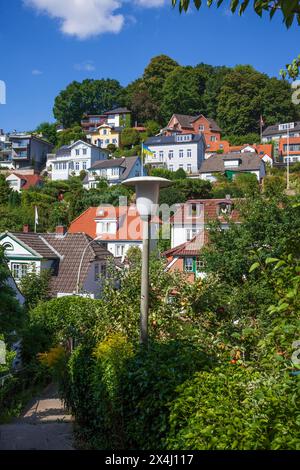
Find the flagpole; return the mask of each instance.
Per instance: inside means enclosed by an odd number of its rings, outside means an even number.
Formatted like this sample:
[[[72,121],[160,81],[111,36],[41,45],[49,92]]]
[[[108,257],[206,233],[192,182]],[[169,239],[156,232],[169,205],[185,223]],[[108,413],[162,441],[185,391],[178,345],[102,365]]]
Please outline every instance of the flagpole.
[[[260,117],[260,143],[262,143],[262,114]]]
[[[142,171],[142,175],[140,176],[144,176],[144,169],[143,154],[143,147],[144,141],[142,141],[141,148],[141,159]]]

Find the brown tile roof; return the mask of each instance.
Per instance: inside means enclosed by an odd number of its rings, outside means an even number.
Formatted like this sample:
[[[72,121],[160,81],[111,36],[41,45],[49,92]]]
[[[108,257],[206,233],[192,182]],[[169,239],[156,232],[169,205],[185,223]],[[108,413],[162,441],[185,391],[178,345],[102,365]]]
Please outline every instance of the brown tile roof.
[[[59,258],[57,254],[54,250],[50,248],[48,244],[42,239],[45,238],[45,234],[34,233],[12,232],[11,233],[14,237],[18,239],[30,249],[34,250],[41,258],[53,259],[57,259]]]
[[[224,172],[225,170],[240,171],[258,171],[262,165],[261,159],[256,153],[252,152],[246,152],[242,153],[231,153],[219,155],[213,155],[206,160],[204,160],[200,168],[199,173]],[[238,167],[225,167],[224,162],[226,160],[240,160],[240,163]]]
[[[196,199],[194,200],[189,200],[185,203],[179,205],[177,210],[171,219],[171,222],[176,224],[191,223],[199,223],[204,222],[205,225],[212,221],[218,220],[221,222],[227,221],[227,216],[223,215],[219,210],[220,205],[225,203],[231,205],[231,211],[229,215],[228,214],[228,219],[234,222],[239,222],[239,214],[235,206],[236,199]],[[202,212],[198,215],[189,216],[188,206],[195,205],[201,205],[201,211],[204,209],[204,215]],[[203,221],[203,214],[205,219]]]
[[[208,230],[202,230],[191,240],[186,242],[178,246],[168,250],[161,254],[167,258],[172,257],[191,256],[195,256],[199,255],[200,251],[208,242]]]
[[[105,260],[113,256],[97,241],[91,243],[93,239],[84,233],[78,233],[74,234],[68,233],[59,238],[56,234],[44,234],[44,238],[53,248],[59,252],[62,257],[59,262],[58,275],[51,278],[51,291],[52,295],[57,295],[57,293],[72,293],[76,290],[78,274],[82,257],[85,250],[85,252],[80,272],[80,285],[83,285],[90,268],[90,263],[96,260]]]

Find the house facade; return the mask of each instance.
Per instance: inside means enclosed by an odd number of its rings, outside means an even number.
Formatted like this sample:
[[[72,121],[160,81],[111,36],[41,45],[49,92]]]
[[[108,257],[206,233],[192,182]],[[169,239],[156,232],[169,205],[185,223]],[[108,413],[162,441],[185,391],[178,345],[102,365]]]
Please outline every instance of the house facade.
[[[185,171],[190,174],[198,173],[205,156],[205,141],[202,134],[176,134],[169,136],[158,136],[149,138],[144,144],[153,152],[153,155],[146,155],[144,163],[156,168],[166,168],[171,171],[176,171],[181,168]]]
[[[102,161],[107,159],[107,153],[100,148],[86,142],[80,140],[68,146],[64,146],[59,149],[56,154],[48,154],[47,161],[47,172],[50,172],[52,181],[59,180],[67,180],[72,176],[79,176],[81,171],[85,171],[97,162]]]
[[[98,127],[95,131],[91,132],[88,136],[89,141],[94,145],[102,148],[106,148],[110,145],[114,145],[119,148],[120,142],[120,137],[122,128],[118,127],[116,128],[111,125],[104,123]]]
[[[110,110],[102,114],[94,115],[87,115],[82,119],[81,124],[82,129],[88,134],[95,132],[97,132],[97,130],[101,125],[105,124],[113,128],[118,128],[122,129],[131,126],[131,111],[124,107],[118,107]]]
[[[278,151],[280,159],[284,162],[286,163],[289,158],[289,163],[295,163],[300,162],[300,137],[290,137],[289,139],[285,138],[280,138],[279,141]]]
[[[45,270],[51,270],[50,291],[52,297],[61,297],[75,294],[79,292],[93,298],[100,298],[103,280],[100,275],[105,276],[107,263],[111,256],[103,246],[85,234],[81,233],[71,234],[65,232],[63,227],[57,227],[56,233],[29,233],[28,231],[15,233],[5,232],[0,235],[0,243],[4,249],[9,268],[13,278],[17,285],[27,273],[34,272],[38,274]]]
[[[251,173],[256,175],[258,181],[260,182],[266,174],[265,162],[254,152],[241,152],[237,153],[231,153],[219,155],[213,155],[202,163],[199,173],[200,179],[208,180],[212,182],[216,181],[218,174],[225,174],[229,179],[233,179],[238,173]]]
[[[222,230],[226,230],[231,222],[239,223],[239,214],[235,207],[235,201],[229,197],[224,199],[208,199],[190,200],[183,204],[179,204],[177,210],[171,219],[171,248],[162,254],[167,260],[166,270],[183,272],[191,282],[200,277],[205,277],[205,267],[201,257],[201,250],[209,241],[209,223],[213,221],[218,221]]]
[[[11,161],[13,168],[22,170],[31,169],[38,173],[45,167],[47,159],[47,154],[53,149],[53,145],[47,141],[35,135],[22,133],[23,134],[10,134],[9,139],[11,151],[11,156],[7,157]]]
[[[191,134],[203,134],[207,145],[209,142],[213,142],[220,141],[222,132],[217,123],[211,118],[207,118],[201,114],[196,116],[177,114],[173,114],[166,128],[162,130],[162,134],[169,135],[175,133]]]
[[[40,176],[35,174],[33,175],[19,174],[15,172],[14,172],[10,174],[10,175],[6,177],[6,180],[13,191],[21,192],[21,190],[26,190],[30,188],[31,187],[40,187],[43,185],[43,181],[41,177]]]
[[[142,175],[142,167],[140,157],[137,156],[133,157],[128,157],[108,159],[108,160],[97,162],[90,168],[89,167],[88,172],[83,182],[84,188],[89,189],[96,188],[98,184],[100,179],[105,179],[110,186],[124,182],[128,178],[140,176]]]
[[[109,206],[91,207],[73,221],[68,229],[69,233],[85,232],[90,236],[100,241],[114,257],[124,261],[127,253],[130,248],[135,247],[142,249],[143,237],[143,223],[137,211],[136,206],[121,206],[117,207]],[[152,237],[155,238],[159,229],[159,220],[157,219],[151,223]],[[151,247],[153,248],[155,244],[155,239]]]

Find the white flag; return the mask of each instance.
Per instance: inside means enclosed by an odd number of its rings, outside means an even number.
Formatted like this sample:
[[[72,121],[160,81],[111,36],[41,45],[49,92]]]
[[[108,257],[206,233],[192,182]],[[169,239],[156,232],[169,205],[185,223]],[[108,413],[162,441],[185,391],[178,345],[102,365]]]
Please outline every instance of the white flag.
[[[39,225],[39,221],[38,210],[36,206],[35,207],[35,226]]]

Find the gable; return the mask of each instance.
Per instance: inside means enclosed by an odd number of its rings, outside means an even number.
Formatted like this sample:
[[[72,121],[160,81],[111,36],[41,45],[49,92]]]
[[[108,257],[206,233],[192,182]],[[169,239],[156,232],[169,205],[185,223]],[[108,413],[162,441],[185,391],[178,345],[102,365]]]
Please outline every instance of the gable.
[[[9,258],[16,257],[32,259],[39,259],[41,258],[38,253],[35,252],[21,242],[16,238],[8,234],[5,234],[0,237],[0,245],[10,244],[8,245],[12,246],[12,249],[5,251],[5,255]]]

